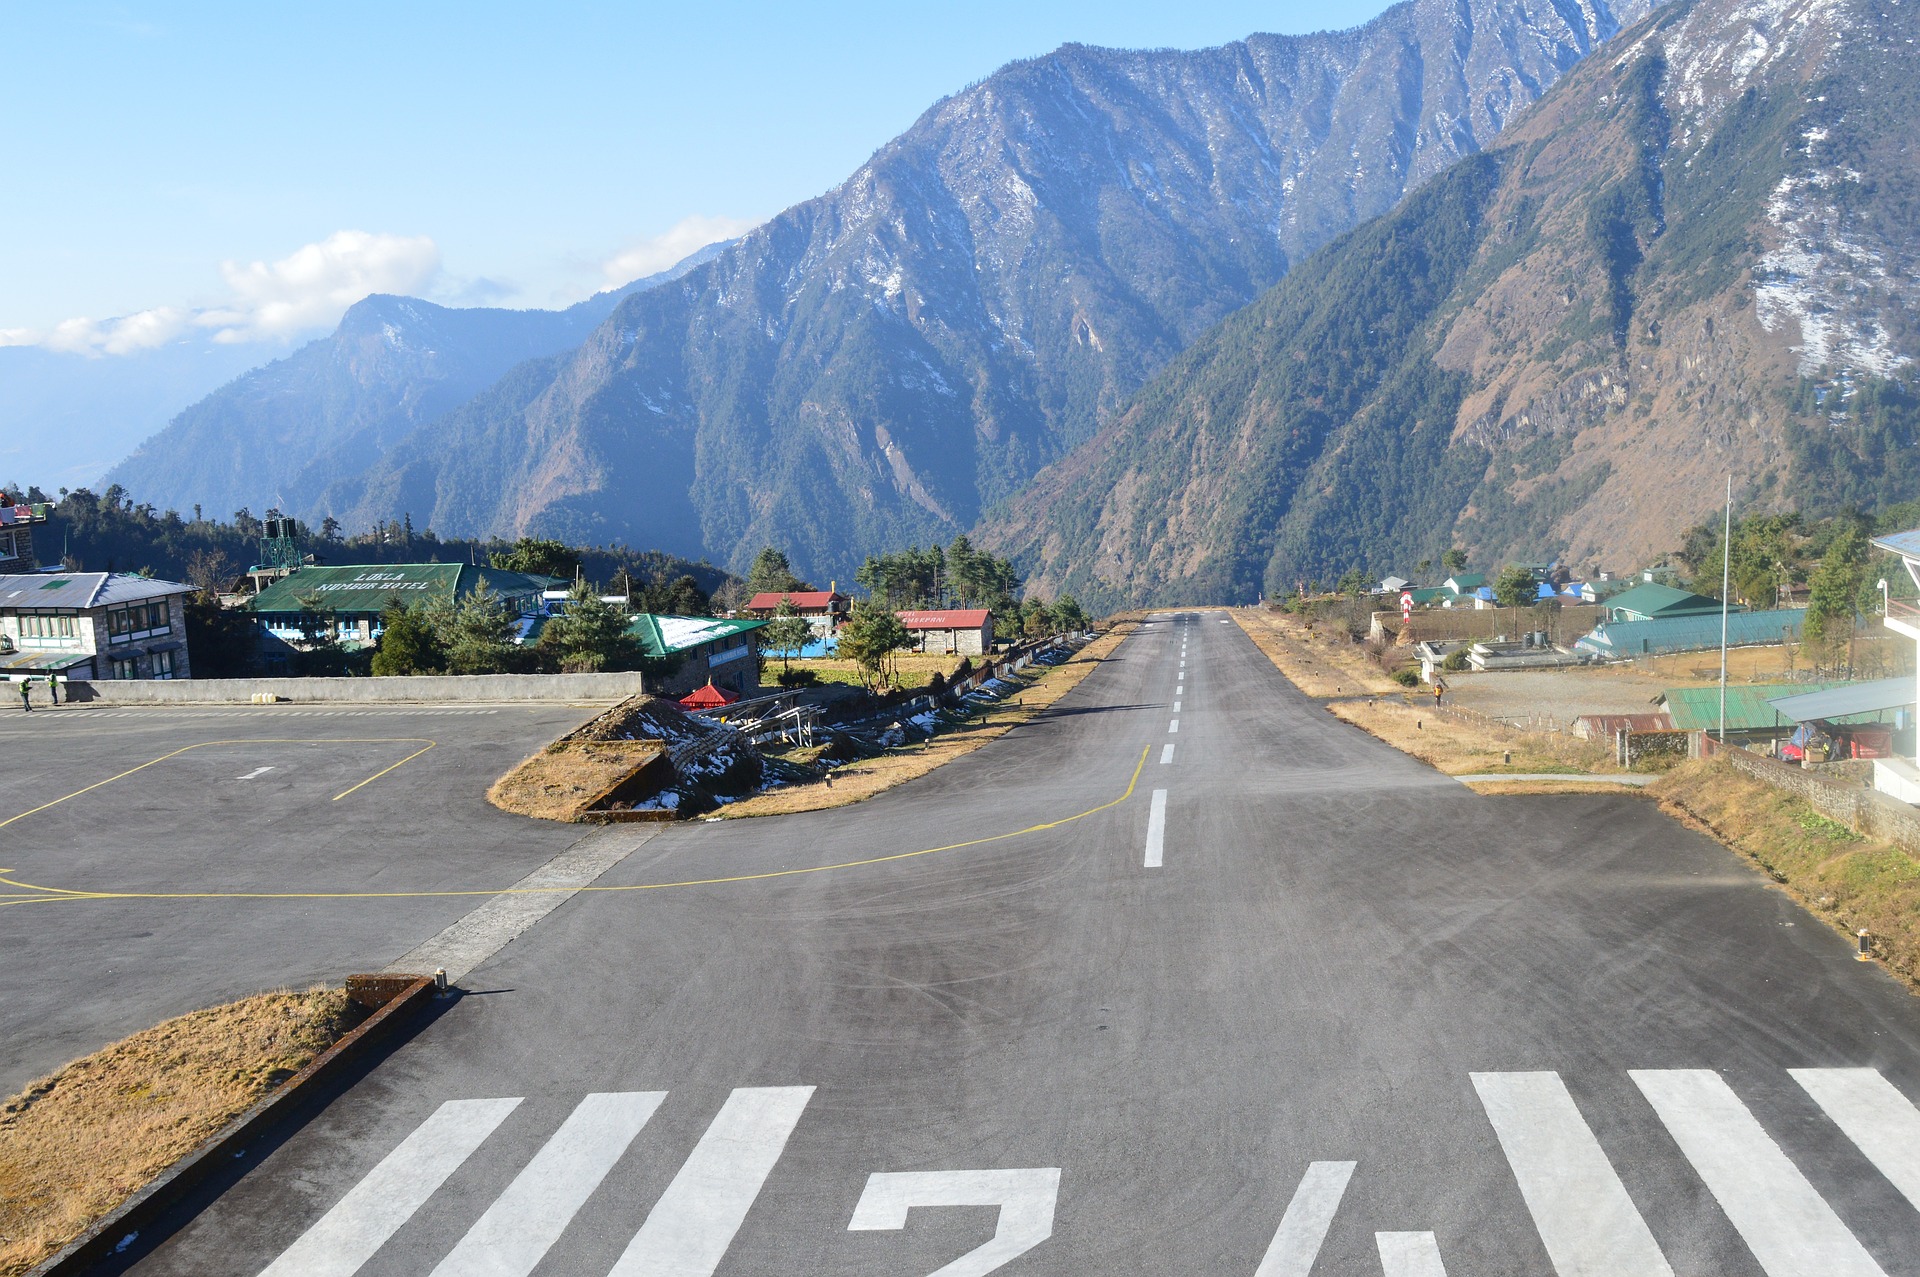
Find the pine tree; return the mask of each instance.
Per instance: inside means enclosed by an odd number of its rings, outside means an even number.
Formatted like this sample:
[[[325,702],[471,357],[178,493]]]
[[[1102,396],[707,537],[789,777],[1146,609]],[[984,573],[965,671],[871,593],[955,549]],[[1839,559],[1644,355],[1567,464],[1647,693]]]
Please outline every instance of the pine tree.
[[[548,620],[537,643],[543,655],[563,673],[580,673],[632,669],[638,666],[642,655],[639,643],[627,632],[628,616],[622,607],[604,601],[586,581],[575,581],[561,610]]]
[[[382,634],[371,664],[371,673],[376,676],[393,676],[437,673],[445,663],[446,655],[437,640],[425,608],[406,606],[396,598],[390,601],[382,613]]]

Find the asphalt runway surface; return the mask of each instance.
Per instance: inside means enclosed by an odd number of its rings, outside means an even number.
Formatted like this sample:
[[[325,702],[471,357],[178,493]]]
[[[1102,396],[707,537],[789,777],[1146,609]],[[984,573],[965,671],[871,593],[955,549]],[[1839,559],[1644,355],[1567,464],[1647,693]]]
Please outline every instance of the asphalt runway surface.
[[[1730,853],[1629,796],[1482,797],[1332,718],[1289,686],[1235,626],[1193,613],[1149,623],[1048,716],[910,785],[850,808],[795,817],[673,826],[469,976],[466,995],[209,1205],[131,1263],[147,1274],[830,1274],[858,1277],[989,1274],[1607,1274],[1920,1275],[1920,1004]],[[280,907],[237,904],[225,916],[268,928]]]
[[[110,1041],[169,1017],[275,987],[301,987],[380,967],[475,907],[472,898],[350,899],[336,893],[486,888],[511,883],[579,837],[581,829],[513,816],[486,805],[484,790],[517,761],[597,711],[578,706],[71,708],[0,714],[0,870],[0,1038],[0,1096]],[[191,898],[200,892],[336,892],[329,897],[259,903]],[[186,899],[61,899],[75,892],[185,893]]]

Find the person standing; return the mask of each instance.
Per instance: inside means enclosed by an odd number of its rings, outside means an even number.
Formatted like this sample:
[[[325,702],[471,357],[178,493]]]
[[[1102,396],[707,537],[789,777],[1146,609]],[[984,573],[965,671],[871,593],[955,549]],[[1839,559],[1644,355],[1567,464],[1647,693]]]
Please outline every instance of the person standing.
[[[51,704],[56,708],[59,704],[59,698],[58,687],[55,675],[49,674],[47,678],[48,691]]]
[[[20,693],[24,712],[33,712],[30,697],[31,679],[23,678],[20,684]]]

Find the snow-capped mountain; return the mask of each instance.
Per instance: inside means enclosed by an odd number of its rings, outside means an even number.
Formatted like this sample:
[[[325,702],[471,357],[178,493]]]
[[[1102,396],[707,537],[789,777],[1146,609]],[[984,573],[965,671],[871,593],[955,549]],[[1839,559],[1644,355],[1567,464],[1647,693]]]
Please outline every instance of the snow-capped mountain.
[[[1092,443],[1049,471],[983,532],[987,543],[1020,554],[1045,585],[1107,600],[1254,596],[1359,565],[1402,569],[1458,543],[1482,562],[1552,558],[1622,569],[1666,550],[1718,506],[1729,473],[1746,507],[1825,511],[1920,498],[1920,169],[1912,126],[1920,93],[1920,4],[1913,0],[1686,0],[1658,11],[1567,76],[1482,155],[1460,162],[1391,214],[1299,266],[1286,282],[1209,333]]]
[[[1292,263],[1473,151],[1646,3],[1549,4],[1542,0],[1409,0],[1356,30],[1296,37],[1262,35],[1213,50],[1130,52],[1073,46],[1010,67],[938,104],[837,188],[772,220],[675,284],[628,297],[573,353],[522,367],[468,403],[397,438],[367,433],[382,455],[358,475],[341,466],[315,500],[281,482],[298,509],[360,523],[405,512],[445,533],[545,532],[592,541],[619,539],[742,562],[763,542],[781,542],[809,574],[841,575],[868,550],[965,529],[986,505],[1020,490],[1040,467],[1091,436],[1149,376],[1209,326],[1282,277]],[[238,441],[268,412],[234,402],[221,433]]]

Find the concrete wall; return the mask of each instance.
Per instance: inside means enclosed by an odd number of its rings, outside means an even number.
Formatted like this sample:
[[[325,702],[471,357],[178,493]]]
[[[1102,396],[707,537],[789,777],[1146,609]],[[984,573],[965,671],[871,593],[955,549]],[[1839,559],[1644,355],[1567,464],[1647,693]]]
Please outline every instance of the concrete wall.
[[[637,672],[593,674],[442,676],[407,676],[376,678],[298,678],[74,681],[64,685],[63,698],[77,703],[93,701],[105,704],[172,704],[249,703],[255,694],[271,694],[293,703],[411,703],[416,702],[613,701],[643,692],[642,675]]]
[[[1885,839],[1913,852],[1920,852],[1920,810],[1864,786],[1838,782],[1736,746],[1723,746],[1703,731],[1697,750],[1702,757],[1725,757],[1736,770],[1804,800],[1827,817],[1842,822],[1860,834]]]

